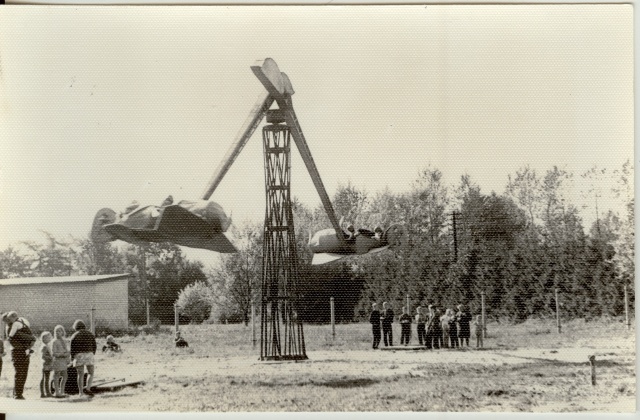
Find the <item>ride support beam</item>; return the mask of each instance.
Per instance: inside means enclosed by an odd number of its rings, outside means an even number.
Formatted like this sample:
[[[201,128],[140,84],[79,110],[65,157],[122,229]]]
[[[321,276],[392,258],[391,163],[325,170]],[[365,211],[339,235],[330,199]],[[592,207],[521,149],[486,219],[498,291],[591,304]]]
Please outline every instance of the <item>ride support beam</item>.
[[[202,200],[208,200],[216,189],[236,159],[263,119],[266,113],[274,102],[274,98],[267,92],[263,92],[255,103],[243,125],[239,131],[230,147],[208,183],[202,195]]]

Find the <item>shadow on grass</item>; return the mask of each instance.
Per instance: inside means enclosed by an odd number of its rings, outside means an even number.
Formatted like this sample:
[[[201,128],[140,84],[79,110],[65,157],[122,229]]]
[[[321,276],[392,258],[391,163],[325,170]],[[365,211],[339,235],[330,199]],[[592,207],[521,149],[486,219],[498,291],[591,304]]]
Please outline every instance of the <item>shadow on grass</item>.
[[[370,386],[379,382],[379,380],[368,378],[353,378],[349,379],[339,379],[322,382],[316,384],[320,386],[324,386],[332,388],[356,388]]]
[[[351,388],[358,388],[370,386],[379,383],[379,380],[368,378],[342,378],[340,379],[333,379],[322,381],[316,380],[312,380],[296,383],[284,384],[278,381],[270,382],[258,381],[255,385],[262,387],[267,387],[271,388],[276,387],[280,388],[287,385],[292,386],[301,386],[306,385],[321,386],[325,387],[346,389]]]

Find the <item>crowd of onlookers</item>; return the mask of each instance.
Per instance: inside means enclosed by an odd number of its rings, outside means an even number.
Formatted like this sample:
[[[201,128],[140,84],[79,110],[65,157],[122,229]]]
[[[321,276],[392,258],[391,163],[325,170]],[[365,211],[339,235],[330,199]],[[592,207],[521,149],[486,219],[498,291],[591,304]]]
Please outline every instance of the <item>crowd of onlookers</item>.
[[[53,333],[46,331],[42,332],[40,336],[41,343],[40,354],[42,361],[42,376],[40,382],[40,390],[41,398],[67,398],[67,382],[75,378],[69,378],[69,372],[74,373],[77,384],[77,395],[94,396],[91,390],[94,374],[96,343],[95,336],[87,329],[85,323],[81,320],[76,320],[73,324],[74,333],[68,339],[64,326],[60,325],[55,326]],[[10,345],[12,360],[15,372],[13,398],[20,400],[24,399],[23,393],[29,369],[30,361],[36,339],[31,330],[29,321],[13,311],[2,314],[1,318],[6,327],[4,333],[6,339]],[[102,351],[121,351],[119,346],[110,335]],[[6,355],[4,340],[0,339],[0,376],[2,372],[2,357]]]
[[[60,325],[55,326],[52,333],[44,330],[40,335],[41,346],[39,352],[42,362],[42,376],[40,382],[40,392],[41,398],[66,398],[72,394],[93,396],[92,387],[94,377],[95,357],[97,347],[95,335],[88,330],[85,323],[81,320],[76,320],[73,324],[74,333],[68,338],[64,326]],[[30,324],[26,318],[19,316],[14,310],[0,315],[2,322],[5,326],[4,339],[0,330],[0,378],[2,374],[3,358],[7,353],[5,349],[5,338],[11,350],[11,357],[15,371],[13,399],[24,400],[23,394],[36,338],[32,332]],[[107,335],[105,344],[101,347],[103,352],[120,353],[121,348],[112,335]],[[176,330],[174,342],[176,347],[188,347],[187,341]],[[75,376],[77,386],[72,382]]]
[[[436,305],[429,305],[425,311],[423,307],[417,306],[415,316],[410,315],[406,307],[402,307],[402,313],[398,318],[401,328],[400,344],[406,346],[410,344],[412,333],[412,325],[416,324],[416,333],[419,345],[424,346],[428,349],[451,348],[456,348],[470,345],[471,331],[473,326],[477,348],[483,347],[482,322],[479,314],[474,320],[464,305],[459,304],[456,311],[450,308],[441,308]],[[393,346],[393,330],[392,326],[395,320],[395,314],[392,307],[385,301],[382,306],[382,312],[378,308],[377,303],[373,303],[369,320],[372,325],[373,339],[373,349],[378,349],[382,339],[385,346]]]
[[[41,345],[40,354],[42,361],[42,377],[40,383],[41,398],[68,398],[66,390],[70,372],[75,375],[77,383],[77,394],[93,396],[91,389],[94,375],[95,355],[97,346],[95,336],[87,328],[83,320],[76,320],[73,324],[74,333],[68,339],[64,327],[58,324],[52,332],[45,331],[40,334]],[[419,305],[414,316],[409,315],[406,307],[402,307],[402,313],[398,318],[401,328],[400,344],[406,346],[410,344],[412,333],[412,325],[416,324],[416,332],[419,345],[429,349],[456,348],[470,345],[471,332],[473,327],[477,347],[483,347],[482,322],[478,314],[474,320],[464,305],[457,305],[457,312],[450,308],[442,309],[435,305],[429,305],[425,311]],[[36,339],[32,333],[28,320],[13,311],[1,314],[1,320],[6,326],[4,335],[11,347],[12,360],[15,372],[13,398],[24,399],[23,393],[28,373],[30,361]],[[372,325],[373,339],[373,348],[377,350],[383,338],[385,346],[393,346],[393,324],[395,320],[394,310],[385,301],[380,312],[377,307],[377,303],[373,303],[369,321]],[[110,334],[102,348],[102,352],[120,352],[121,348]],[[187,343],[177,330],[174,341],[176,347],[189,347]],[[2,359],[6,354],[4,340],[0,339],[0,377],[2,372]]]

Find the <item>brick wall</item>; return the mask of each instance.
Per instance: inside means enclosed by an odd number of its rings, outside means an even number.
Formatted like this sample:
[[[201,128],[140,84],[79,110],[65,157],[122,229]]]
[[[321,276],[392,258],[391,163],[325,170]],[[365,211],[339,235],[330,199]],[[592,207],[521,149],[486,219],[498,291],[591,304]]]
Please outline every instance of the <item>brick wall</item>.
[[[6,285],[0,286],[0,312],[14,310],[29,320],[33,329],[38,331],[45,330],[53,331],[55,325],[60,324],[64,326],[68,334],[72,333],[72,324],[77,319],[82,319],[89,328],[91,308],[96,308],[94,315],[97,322],[115,328],[125,328],[128,323],[128,279],[118,280],[86,281]]]
[[[96,326],[107,326],[113,328],[126,328],[128,324],[128,279],[123,279],[96,282],[95,287],[94,298],[96,311],[95,312],[95,320]]]

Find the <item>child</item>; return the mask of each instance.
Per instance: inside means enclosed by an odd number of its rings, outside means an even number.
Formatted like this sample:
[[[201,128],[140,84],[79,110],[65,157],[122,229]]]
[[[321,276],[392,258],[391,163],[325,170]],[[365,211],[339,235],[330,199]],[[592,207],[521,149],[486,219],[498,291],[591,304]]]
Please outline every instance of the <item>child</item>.
[[[47,398],[52,396],[49,384],[50,382],[50,373],[53,367],[53,357],[50,349],[48,343],[52,340],[52,336],[50,332],[46,331],[42,333],[40,338],[42,342],[41,350],[41,357],[43,361],[42,376],[41,383],[40,381],[41,398]]]
[[[120,352],[121,350],[120,345],[116,343],[113,336],[109,335],[106,339],[106,344],[102,347],[102,351],[104,352],[108,351],[113,352]]]
[[[61,325],[57,325],[54,330],[55,339],[51,340],[50,347],[53,358],[54,384],[55,388],[55,398],[65,398],[69,396],[64,393],[67,380],[67,368],[71,361],[69,348],[65,340],[66,333],[64,327]]]
[[[481,315],[477,315],[475,321],[474,320],[473,324],[475,327],[475,332],[476,338],[477,348],[483,348],[483,338],[482,331],[483,327],[482,324]]]
[[[178,330],[175,334],[175,346],[178,347],[189,347],[188,343],[185,339],[181,337],[181,334]]]
[[[96,341],[94,335],[86,329],[85,323],[81,320],[76,320],[73,325],[73,329],[76,331],[72,336],[70,342],[70,352],[73,359],[73,365],[76,367],[77,373],[78,395],[85,394],[89,396],[93,396],[91,389],[94,373],[94,357],[96,350]],[[85,365],[88,373],[86,387],[84,385],[84,369]]]

